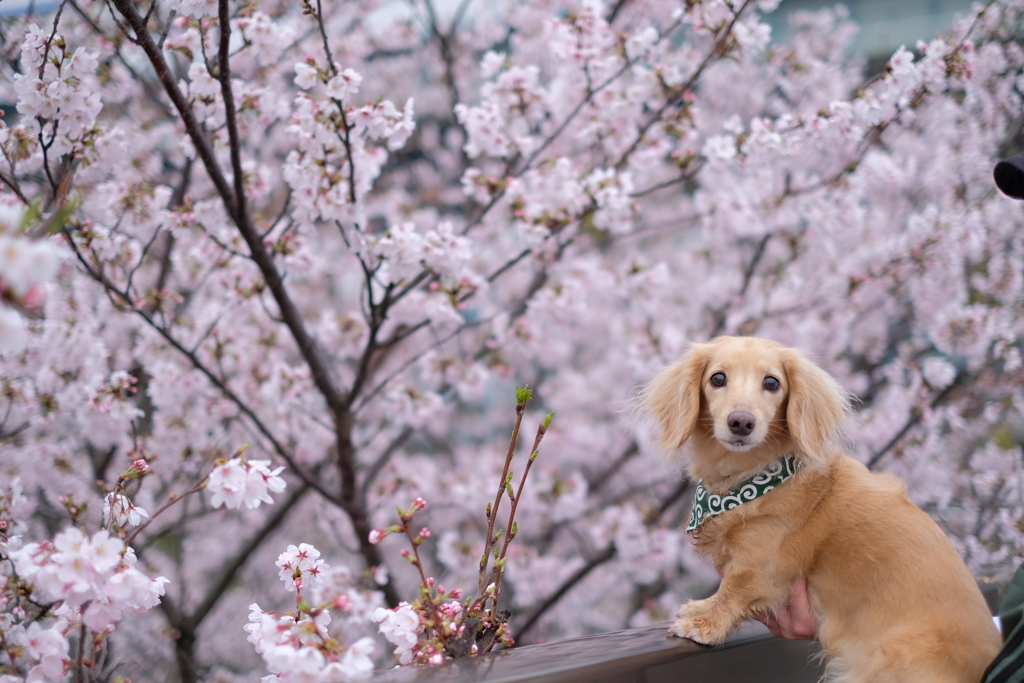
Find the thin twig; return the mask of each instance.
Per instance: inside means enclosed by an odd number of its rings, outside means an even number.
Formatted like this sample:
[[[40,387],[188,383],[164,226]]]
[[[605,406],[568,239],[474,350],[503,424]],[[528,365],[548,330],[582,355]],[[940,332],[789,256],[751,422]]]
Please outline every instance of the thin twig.
[[[917,409],[912,411],[910,416],[897,434],[891,438],[889,442],[870,458],[867,464],[868,469],[873,469],[885,455],[889,453],[906,435],[910,430],[920,422],[924,415],[924,411]],[[948,386],[941,392],[930,402],[929,407],[933,409],[946,399],[949,395],[961,382],[961,378],[956,378],[953,383]]]
[[[56,36],[60,19],[65,6],[69,0],[62,0],[54,17],[52,30],[50,35],[44,43],[43,58],[38,70],[38,77],[40,81],[44,79],[45,67],[49,59],[49,54],[53,41]]]
[[[414,432],[413,428],[406,425],[401,431],[388,445],[381,454],[367,470],[362,483],[361,491],[364,498],[368,495],[369,488],[397,450],[405,444]]]
[[[694,87],[706,68],[710,65],[715,56],[720,54],[724,45],[729,38],[736,23],[752,0],[744,0],[743,4],[739,9],[734,11],[731,21],[724,29],[716,40],[713,48],[709,51],[695,71],[685,83],[673,89],[675,93],[674,96],[668,97],[665,102],[641,128],[630,147],[625,151],[614,165],[614,168],[619,169],[623,168],[644,139],[645,135],[650,128],[660,121],[663,114],[683,98]]]
[[[212,146],[170,71],[162,53],[153,40],[142,18],[135,9],[132,0],[111,0],[133,29],[138,44],[146,53],[160,81],[179,114],[192,143],[228,213],[232,218],[249,247],[252,258],[259,268],[280,309],[282,317],[310,370],[312,379],[333,413],[338,416],[343,410],[342,397],[335,387],[329,371],[318,351],[314,340],[307,331],[297,308],[284,286],[283,280],[252,222],[244,202],[244,191],[240,168],[240,153],[236,122],[231,154],[239,193],[228,183],[218,163]],[[231,113],[234,112],[229,81],[226,89],[222,80],[222,90],[232,103]],[[227,54],[221,56],[222,62],[227,61]],[[239,204],[237,197],[241,197],[243,201]]]
[[[298,503],[310,488],[307,484],[303,483],[286,500],[281,502],[263,525],[238,552],[232,560],[221,565],[221,570],[197,608],[187,619],[187,624],[193,631],[201,623],[236,579],[238,572],[271,532],[279,526],[293,507]],[[182,627],[176,624],[177,629]]]
[[[158,517],[165,511],[188,496],[203,490],[209,473],[203,477],[191,489],[180,495],[176,495],[172,494],[170,500],[158,509],[147,521],[136,528],[125,540],[125,546],[129,546],[136,536],[150,525]]]
[[[493,571],[494,575],[493,582],[495,586],[492,613],[496,613],[500,591],[501,580],[503,576],[504,564],[498,563],[506,559],[509,546],[516,535],[515,530],[515,517],[518,505],[521,499],[528,475],[538,454],[540,444],[547,430],[547,425],[543,422],[539,427],[523,474],[520,480],[516,495],[511,501],[511,507],[506,526],[505,540]]]
[[[574,587],[596,568],[614,558],[618,552],[613,540],[600,551],[587,560],[585,564],[568,578],[550,595],[528,612],[523,624],[514,637],[515,642],[520,642],[524,635],[533,628],[544,614],[556,604]],[[673,491],[660,501],[656,511],[645,521],[649,524],[655,523],[677,502],[684,496],[689,489],[689,482],[684,479]]]
[[[16,180],[13,176],[9,179],[0,172],[0,181],[9,187],[22,202],[27,206],[31,203],[29,201],[21,190]]]
[[[270,443],[278,454],[289,466],[292,471],[326,499],[340,506],[342,502],[301,469],[292,456],[276,438],[251,407],[229,388],[226,383],[202,362],[194,352],[189,350],[165,328],[157,324],[153,318],[144,311],[132,306],[130,298],[126,293],[121,291],[104,275],[89,264],[66,228],[65,236],[87,274],[104,287],[109,296],[114,297],[133,311],[172,346],[189,360],[196,369],[209,379],[220,392],[251,420],[258,430]]]
[[[488,562],[496,541],[493,535],[494,531],[494,523],[497,516],[501,501],[505,493],[509,468],[512,460],[525,409],[525,402],[517,402],[516,411],[516,421],[512,433],[502,473],[494,503],[488,514],[488,522],[483,555],[480,562],[480,572],[478,582],[478,601],[483,599],[486,585]]]

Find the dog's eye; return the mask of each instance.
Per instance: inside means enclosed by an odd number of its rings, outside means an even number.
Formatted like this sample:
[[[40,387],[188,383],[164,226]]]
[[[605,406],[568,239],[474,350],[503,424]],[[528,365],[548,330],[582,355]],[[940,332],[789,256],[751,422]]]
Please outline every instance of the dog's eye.
[[[723,387],[726,383],[726,376],[723,372],[718,372],[713,374],[710,378],[710,384],[714,387]]]
[[[770,392],[775,392],[779,390],[781,386],[780,381],[776,378],[772,376],[767,376],[763,381],[763,385],[764,389]]]

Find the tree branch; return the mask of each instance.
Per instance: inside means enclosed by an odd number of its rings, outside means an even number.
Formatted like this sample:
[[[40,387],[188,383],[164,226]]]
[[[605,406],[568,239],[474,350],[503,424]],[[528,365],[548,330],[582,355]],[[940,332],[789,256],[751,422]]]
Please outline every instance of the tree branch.
[[[889,442],[870,458],[866,466],[869,470],[873,470],[880,460],[896,446],[906,435],[910,430],[920,422],[925,412],[918,410],[913,410],[911,415],[900,430]],[[959,377],[941,392],[930,402],[929,407],[933,409],[948,397],[961,381]]]
[[[667,97],[665,102],[641,128],[630,147],[626,150],[615,164],[613,168],[622,169],[643,140],[646,133],[650,128],[660,121],[665,112],[681,100],[687,92],[694,87],[706,68],[710,65],[716,55],[720,55],[722,48],[729,37],[736,23],[752,0],[744,0],[743,5],[735,11],[731,20],[716,40],[713,48],[709,51],[696,70],[684,84],[675,88],[673,96]]]
[[[574,587],[595,569],[616,556],[617,550],[613,540],[606,547],[587,560],[585,564],[564,581],[553,593],[528,612],[525,621],[514,637],[515,642],[520,642],[524,635],[536,625],[540,618]],[[660,501],[658,507],[646,520],[649,525],[656,522],[677,502],[684,496],[689,489],[690,485],[689,481],[684,479],[673,491]]]
[[[169,331],[157,324],[155,320],[144,311],[133,307],[129,295],[119,289],[104,275],[90,265],[75,243],[66,227],[65,236],[87,274],[94,280],[105,288],[109,295],[115,296],[126,306],[131,309],[172,346],[190,361],[194,367],[210,380],[213,385],[245,415],[250,419],[257,430],[268,440],[280,457],[287,462],[291,470],[305,482],[328,500],[340,506],[340,501],[302,470],[290,454],[249,406],[243,401],[211,370],[199,359],[195,352],[185,348]]]
[[[286,516],[311,487],[304,483],[287,499],[276,506],[274,512],[238,552],[231,561],[225,564],[195,611],[181,622],[173,625],[177,628],[195,631],[234,581],[237,573],[268,536],[283,522]]]
[[[513,638],[518,644],[524,635],[534,627],[541,617],[574,587],[595,569],[615,557],[618,552],[613,542],[591,558],[571,576],[563,582],[556,591],[529,612],[523,624]]]
[[[298,310],[284,287],[283,280],[254,225],[245,203],[244,182],[240,162],[240,146],[230,85],[230,73],[225,67],[229,56],[225,48],[219,58],[221,63],[219,68],[226,109],[230,106],[227,118],[233,168],[235,175],[235,188],[228,184],[202,127],[197,121],[188,102],[178,87],[159,48],[150,35],[143,19],[136,10],[131,0],[111,0],[136,34],[136,42],[146,53],[164,88],[178,112],[194,146],[229,215],[235,223],[248,246],[253,260],[259,268],[281,312],[281,317],[293,337],[317,387],[335,416],[339,415],[344,409],[342,397],[335,387],[328,370],[304,324]],[[229,22],[227,27],[222,26],[222,31],[230,32]],[[225,37],[222,33],[221,44],[225,45]]]
[[[413,428],[407,425],[401,431],[388,445],[383,452],[373,464],[367,470],[361,488],[361,494],[364,498],[367,496],[369,488],[397,450],[405,444],[414,432]]]

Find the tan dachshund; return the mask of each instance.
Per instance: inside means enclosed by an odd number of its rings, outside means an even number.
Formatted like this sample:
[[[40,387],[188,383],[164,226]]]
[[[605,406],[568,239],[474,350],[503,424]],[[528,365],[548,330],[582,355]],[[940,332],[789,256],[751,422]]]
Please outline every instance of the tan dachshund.
[[[794,580],[807,578],[812,608],[819,621],[818,638],[828,659],[826,679],[848,683],[977,683],[1002,644],[976,582],[941,529],[907,498],[903,482],[891,474],[873,474],[845,452],[840,431],[850,411],[849,397],[832,377],[795,350],[760,338],[720,337],[707,344],[696,344],[651,382],[642,396],[643,406],[660,423],[662,447],[676,453],[686,444],[685,463],[705,502],[691,536],[699,553],[708,557],[724,576],[714,596],[683,604],[669,633],[709,645],[720,644],[731,630],[757,613],[772,612],[784,603]]]

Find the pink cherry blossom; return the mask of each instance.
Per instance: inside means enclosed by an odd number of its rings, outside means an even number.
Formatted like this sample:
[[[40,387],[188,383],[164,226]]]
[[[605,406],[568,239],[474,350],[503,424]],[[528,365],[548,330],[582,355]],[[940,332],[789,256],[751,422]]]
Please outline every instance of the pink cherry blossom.
[[[123,527],[128,525],[137,526],[141,523],[142,518],[150,516],[143,508],[133,505],[125,495],[112,492],[107,495],[105,500],[104,517],[107,524],[113,523]]]
[[[359,86],[363,79],[361,75],[352,69],[344,69],[327,82],[325,90],[328,96],[340,100],[345,100],[351,95],[356,94],[359,90]]]
[[[284,468],[280,467],[273,470],[269,469],[270,460],[248,461],[241,458],[233,458],[214,468],[210,475],[206,490],[211,493],[211,506],[216,507],[223,505],[229,508],[239,508],[243,504],[248,508],[256,508],[262,503],[274,503],[270,493],[281,493],[287,487],[284,479],[279,476]]]
[[[316,587],[322,576],[330,568],[320,557],[320,552],[314,547],[306,543],[302,543],[297,546],[289,545],[285,551],[279,555],[276,563],[279,568],[279,575],[289,591],[300,590],[307,587]]]
[[[0,583],[0,630],[38,644],[4,676],[59,679],[105,659],[60,651],[78,628],[113,653],[144,652],[150,670],[291,680],[344,680],[393,663],[392,652],[373,651],[366,639],[390,633],[400,663],[426,663],[444,650],[426,620],[457,628],[456,599],[496,599],[513,614],[504,636],[528,643],[657,621],[665,605],[708,592],[718,578],[677,531],[690,503],[676,468],[662,465],[647,424],[623,416],[634,392],[693,342],[721,334],[757,334],[803,349],[860,400],[849,435],[857,459],[903,478],[911,498],[935,517],[975,574],[1006,579],[1023,559],[1024,484],[1016,479],[1024,411],[1024,247],[1019,236],[1020,206],[992,187],[992,164],[1016,134],[1024,59],[1020,2],[979,3],[949,27],[881,55],[854,55],[856,24],[843,8],[791,13],[776,1],[492,3],[432,26],[366,3],[229,2],[224,23],[214,0],[169,0],[152,5],[112,0],[2,18],[11,74],[0,92],[15,108],[0,123],[0,434],[0,555],[26,584]],[[512,529],[502,465],[516,416],[509,389],[529,383],[536,404],[559,413],[519,500],[520,464],[509,467],[518,516]],[[478,575],[485,526],[492,520],[504,539],[516,531],[501,578]],[[410,530],[442,528],[413,549],[394,528],[396,505]],[[411,604],[428,576],[437,578],[432,603]],[[280,548],[281,591],[265,590]],[[245,633],[261,659],[234,657]],[[259,597],[249,623],[222,628]],[[519,426],[532,433],[542,418],[530,407]],[[523,617],[537,608],[543,616],[525,631]],[[34,605],[61,603],[43,618]],[[577,582],[578,569],[607,556]]]
[[[423,629],[420,618],[408,603],[403,602],[397,608],[390,610],[379,608],[375,611],[371,618],[378,626],[379,631],[391,642],[396,645],[395,655],[400,663],[409,663],[412,659],[412,649],[419,640],[418,635]]]

